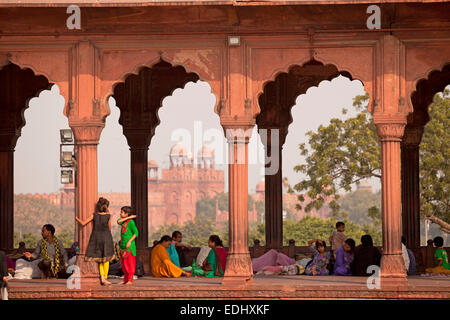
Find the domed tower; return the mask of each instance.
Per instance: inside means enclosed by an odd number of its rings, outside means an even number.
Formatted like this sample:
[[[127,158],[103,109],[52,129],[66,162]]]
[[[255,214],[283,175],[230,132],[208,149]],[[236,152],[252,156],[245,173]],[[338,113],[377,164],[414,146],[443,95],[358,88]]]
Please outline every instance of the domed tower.
[[[148,163],[148,180],[157,180],[158,178],[158,165],[156,161],[154,160],[150,160]]]
[[[214,161],[215,157],[214,150],[205,145],[203,145],[201,149],[198,152],[197,157],[199,162],[198,167],[199,168],[210,169],[214,169],[215,165]]]
[[[264,193],[265,191],[265,179],[263,178],[264,179],[260,180],[256,186],[256,192],[257,194]]]
[[[170,160],[170,168],[178,167],[182,167],[189,162],[189,154],[181,142],[177,142],[170,150],[169,154]]]

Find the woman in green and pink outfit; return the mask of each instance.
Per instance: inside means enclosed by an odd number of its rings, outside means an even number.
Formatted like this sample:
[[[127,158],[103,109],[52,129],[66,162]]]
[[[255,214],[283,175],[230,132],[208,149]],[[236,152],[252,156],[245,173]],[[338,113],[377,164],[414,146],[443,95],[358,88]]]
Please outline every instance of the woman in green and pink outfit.
[[[131,215],[132,207],[126,206],[121,208],[121,218],[116,222],[122,226],[121,232],[120,251],[122,268],[124,275],[124,281],[120,284],[124,284],[131,285],[133,282],[133,277],[135,272],[136,260],[136,249],[135,240],[138,235],[138,231],[134,221],[132,219],[136,217],[135,215]]]

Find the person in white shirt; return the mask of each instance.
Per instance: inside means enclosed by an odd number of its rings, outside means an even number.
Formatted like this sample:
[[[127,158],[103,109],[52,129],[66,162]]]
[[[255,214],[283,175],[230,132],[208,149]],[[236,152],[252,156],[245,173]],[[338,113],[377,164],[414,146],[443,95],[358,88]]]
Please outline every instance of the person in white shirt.
[[[402,248],[402,254],[406,269],[407,274],[408,273],[410,262],[410,261],[406,246],[402,243],[401,242]]]

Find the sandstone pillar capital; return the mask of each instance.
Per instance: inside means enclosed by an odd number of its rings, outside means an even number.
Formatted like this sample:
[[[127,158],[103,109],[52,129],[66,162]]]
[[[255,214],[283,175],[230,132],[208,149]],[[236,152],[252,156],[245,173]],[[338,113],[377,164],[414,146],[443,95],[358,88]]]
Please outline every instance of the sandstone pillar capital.
[[[105,125],[104,121],[88,121],[79,120],[75,121],[70,121],[69,124],[74,134],[74,138],[77,145],[97,145],[100,139],[101,133]]]

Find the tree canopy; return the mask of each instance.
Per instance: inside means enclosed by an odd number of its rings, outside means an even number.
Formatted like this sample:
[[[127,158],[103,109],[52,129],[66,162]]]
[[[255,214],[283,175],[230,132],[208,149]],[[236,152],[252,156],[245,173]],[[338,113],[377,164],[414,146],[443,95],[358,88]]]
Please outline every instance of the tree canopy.
[[[299,209],[304,205],[307,212],[313,208],[320,209],[328,201],[334,217],[347,217],[348,212],[342,212],[343,207],[348,211],[345,202],[339,201],[339,193],[351,191],[354,183],[370,178],[381,178],[380,144],[373,120],[366,107],[369,97],[366,93],[354,98],[353,106],[359,113],[354,117],[343,120],[333,118],[327,126],[320,125],[316,132],[311,131],[307,132],[309,148],[304,143],[299,145],[300,154],[305,157],[305,164],[296,165],[294,170],[305,174],[306,178],[298,183],[290,191],[298,191]],[[431,119],[425,128],[420,147],[420,178],[421,212],[422,216],[433,216],[450,223],[450,133],[448,129],[450,125],[450,92],[447,88],[442,94],[435,95],[434,99],[428,110]],[[311,198],[310,202],[305,205],[305,194]],[[377,206],[373,208],[372,213],[379,210]],[[346,114],[346,108],[341,113]],[[373,200],[367,202],[373,205]]]
[[[442,95],[438,94],[434,96],[433,102],[428,108],[430,120],[424,129],[419,151],[420,174],[421,212],[422,216],[434,216],[450,223],[450,117],[450,90],[446,89]]]

